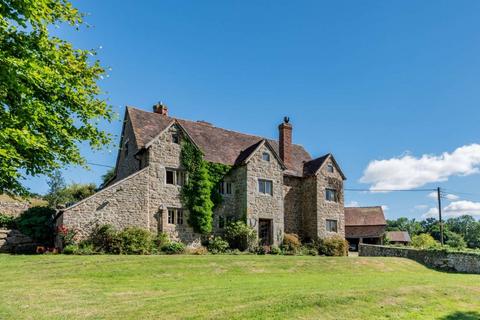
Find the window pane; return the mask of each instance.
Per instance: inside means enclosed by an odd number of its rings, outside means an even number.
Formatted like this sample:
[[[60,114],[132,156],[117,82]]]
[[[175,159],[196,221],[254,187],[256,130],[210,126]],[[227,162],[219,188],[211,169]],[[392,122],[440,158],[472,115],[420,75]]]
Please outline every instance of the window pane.
[[[173,134],[172,135],[172,142],[178,144],[179,144],[179,135],[175,133]]]
[[[176,177],[177,185],[182,186],[185,184],[185,173],[182,171],[176,171]]]
[[[183,223],[183,210],[179,209],[177,211],[177,224],[182,225]]]
[[[329,201],[336,201],[336,191],[332,189],[326,189],[325,196],[326,196],[326,200]]]
[[[266,181],[266,193],[271,195],[273,194],[272,189],[272,181]]]
[[[265,193],[265,182],[266,181],[262,180],[257,181],[259,182],[259,192],[261,193]]]
[[[263,160],[268,161],[270,161],[270,154],[266,152],[265,151],[262,155]]]
[[[327,231],[332,232],[337,232],[337,220],[326,220],[326,227]]]
[[[170,170],[167,170],[166,173],[166,183],[169,184],[174,184],[174,172]]]
[[[227,194],[231,194],[232,192],[232,184],[229,182],[227,182],[226,185],[226,192]]]
[[[168,223],[170,224],[174,224],[174,211],[173,209],[169,209],[168,212]]]
[[[335,172],[334,171],[334,168],[332,164],[329,164],[327,167],[327,171],[331,173]]]
[[[220,182],[219,185],[219,193],[223,195],[225,192],[225,186],[224,182]]]

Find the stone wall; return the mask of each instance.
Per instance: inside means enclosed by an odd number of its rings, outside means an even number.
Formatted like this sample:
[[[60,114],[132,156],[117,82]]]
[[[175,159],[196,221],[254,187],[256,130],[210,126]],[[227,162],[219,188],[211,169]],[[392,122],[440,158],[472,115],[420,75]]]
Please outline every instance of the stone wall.
[[[259,219],[271,219],[273,228],[272,233],[273,244],[277,245],[283,240],[284,226],[284,213],[283,190],[283,171],[281,166],[268,147],[264,144],[251,156],[247,164],[247,221],[249,225],[258,231],[258,225]],[[259,193],[258,183],[259,178],[273,181],[273,195]],[[270,161],[266,161],[262,159],[262,154],[267,151],[270,155]]]
[[[326,238],[336,236],[345,237],[344,201],[343,186],[343,178],[335,167],[333,173],[327,171],[327,165],[332,162],[326,162],[317,174],[317,234],[319,238]],[[327,187],[336,190],[338,196],[337,201],[327,201],[325,194]],[[326,228],[326,220],[328,219],[337,220],[338,232],[328,232]]]
[[[19,230],[0,229],[0,253],[34,253],[36,249],[36,245],[31,238],[23,234]]]
[[[57,225],[63,224],[69,228],[73,228],[77,230],[77,237],[80,239],[86,238],[91,232],[96,225],[110,224],[119,230],[131,226],[135,226],[148,229],[150,224],[148,213],[148,168],[145,168],[126,178],[104,189],[68,208],[64,210],[62,215],[57,221]]]
[[[302,185],[303,179],[299,177],[288,176],[284,176],[284,184],[283,188],[284,196],[284,213],[285,233],[291,233],[299,235],[303,235],[303,204],[304,202],[302,198],[303,193],[302,189]]]
[[[139,170],[140,168],[140,160],[135,156],[138,151],[136,147],[135,139],[131,122],[128,117],[128,113],[126,113],[126,118],[124,124],[122,135],[119,147],[118,159],[117,160],[116,177],[109,185],[121,180]],[[125,144],[129,145],[128,146],[128,155],[126,152]]]
[[[16,201],[0,201],[0,213],[16,217],[26,210],[30,207],[30,203],[26,202]]]
[[[184,170],[181,165],[181,161],[180,157],[181,153],[181,141],[186,138],[181,129],[176,125],[172,125],[152,143],[149,149],[148,159],[149,171],[149,187],[150,191],[149,198],[149,216],[151,221],[150,228],[151,232],[164,232],[168,234],[171,239],[188,243],[198,242],[200,238],[199,234],[194,233],[193,229],[188,224],[188,212],[181,202],[181,186],[166,184],[166,169]],[[168,223],[168,208],[183,209],[184,215],[182,225]],[[179,137],[180,143],[176,143],[172,140],[174,135]]]
[[[456,272],[480,274],[480,254],[474,253],[450,252],[443,250],[421,250],[410,248],[391,247],[374,245],[360,244],[359,249],[359,256],[368,256],[373,257],[377,256],[386,257],[401,257],[414,260],[428,267],[444,271],[452,271]]]

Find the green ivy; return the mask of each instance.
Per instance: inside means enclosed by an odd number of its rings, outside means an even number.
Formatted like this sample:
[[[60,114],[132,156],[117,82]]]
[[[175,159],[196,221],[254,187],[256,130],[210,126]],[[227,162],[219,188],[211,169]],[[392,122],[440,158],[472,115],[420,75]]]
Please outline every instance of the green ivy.
[[[222,198],[217,189],[218,184],[230,170],[231,166],[214,163],[210,163],[204,160],[202,152],[189,141],[182,142],[181,158],[181,162],[188,174],[188,181],[182,188],[182,202],[189,211],[189,216],[188,223],[193,227],[194,231],[203,234],[207,234],[212,231],[213,211],[214,207],[221,203]]]

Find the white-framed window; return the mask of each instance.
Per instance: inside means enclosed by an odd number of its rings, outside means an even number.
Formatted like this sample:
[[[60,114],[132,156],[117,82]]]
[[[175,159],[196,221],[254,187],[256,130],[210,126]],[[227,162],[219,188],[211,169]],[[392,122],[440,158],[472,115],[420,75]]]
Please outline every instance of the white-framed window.
[[[266,194],[273,195],[273,183],[271,180],[259,179],[258,180],[258,191],[261,193]]]
[[[172,169],[166,169],[166,184],[176,185],[181,186],[185,185],[185,184],[187,180],[187,174],[186,172],[182,170]]]
[[[337,220],[329,219],[327,219],[326,222],[326,231],[331,232],[338,232],[338,224]]]
[[[325,190],[325,199],[328,201],[337,202],[337,191],[335,189],[327,188]]]
[[[170,224],[183,225],[184,221],[184,213],[183,209],[175,208],[169,208],[168,211],[168,224]]]
[[[333,164],[329,163],[328,165],[327,163],[327,172],[332,173],[334,173],[334,168]]]
[[[219,183],[219,193],[222,195],[228,195],[232,194],[232,184],[231,182],[227,182],[223,181]]]
[[[262,159],[265,161],[270,161],[270,154],[267,152],[263,152],[262,155]]]

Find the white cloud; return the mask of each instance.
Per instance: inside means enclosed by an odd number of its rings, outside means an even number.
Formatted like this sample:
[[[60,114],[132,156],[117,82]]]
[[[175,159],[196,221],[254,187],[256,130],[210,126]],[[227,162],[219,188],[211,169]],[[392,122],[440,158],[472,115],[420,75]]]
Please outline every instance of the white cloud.
[[[388,211],[390,209],[387,205],[383,205],[381,206],[383,210],[384,211]]]
[[[355,201],[351,201],[344,206],[346,207],[357,207],[361,206],[359,204],[359,202]]]
[[[447,194],[443,196],[448,200],[453,201],[454,201],[459,199],[460,197],[456,195],[452,194]],[[433,192],[429,194],[428,197],[435,199],[439,198],[437,192]]]
[[[456,217],[464,215],[480,216],[480,202],[475,202],[462,200],[460,201],[455,201],[451,203],[442,209],[442,216],[449,217]],[[433,217],[438,218],[438,208],[430,208],[423,216],[424,218]]]
[[[420,187],[430,183],[445,181],[451,176],[464,176],[479,173],[480,159],[480,144],[471,144],[457,149],[451,153],[446,152],[440,155],[423,155],[417,158],[408,154],[398,157],[385,160],[375,160],[369,163],[360,181],[371,185],[370,190],[381,189],[408,189]]]

